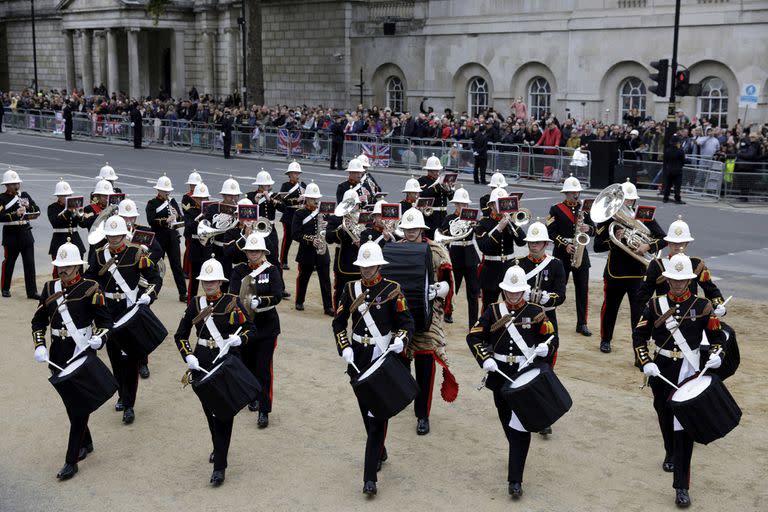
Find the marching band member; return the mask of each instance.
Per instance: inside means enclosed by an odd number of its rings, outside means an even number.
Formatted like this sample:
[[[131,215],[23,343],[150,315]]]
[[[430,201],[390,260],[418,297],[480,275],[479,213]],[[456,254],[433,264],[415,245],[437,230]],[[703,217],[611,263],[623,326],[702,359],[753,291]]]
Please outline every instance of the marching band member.
[[[665,295],[669,289],[669,284],[663,273],[671,257],[676,254],[685,253],[690,242],[694,241],[687,223],[680,217],[669,225],[668,234],[663,238],[667,243],[668,259],[656,258],[650,262],[640,289],[640,299],[645,305],[653,295]],[[694,294],[698,294],[698,287],[701,286],[704,296],[709,299],[715,308],[715,314],[719,317],[723,317],[726,313],[726,308],[722,294],[712,279],[709,271],[702,258],[690,257],[693,270],[697,277],[690,282],[690,291]]]
[[[581,263],[576,269],[571,264],[576,249],[575,234],[584,233],[589,236],[594,236],[595,230],[594,224],[588,213],[584,212],[579,198],[582,188],[578,179],[572,175],[564,180],[561,193],[565,194],[565,199],[550,208],[547,224],[550,238],[554,240],[553,256],[559,259],[564,268],[566,285],[570,275],[573,273],[577,319],[576,332],[586,336],[591,336],[591,332],[588,327],[588,290],[590,262],[587,247],[584,248]]]
[[[483,256],[479,272],[479,278],[482,297],[482,307],[483,311],[491,304],[497,301],[500,292],[498,284],[502,279],[506,270],[514,264],[514,246],[524,246],[523,231],[514,224],[508,215],[499,213],[498,199],[509,195],[504,188],[495,188],[491,193],[488,203],[490,207],[490,215],[480,220],[474,230],[476,241]]]
[[[492,176],[487,186],[492,190],[496,188],[501,188],[505,189],[509,186],[503,174],[497,169],[495,173]],[[488,217],[491,213],[490,205],[488,204],[490,197],[490,192],[482,196],[479,201],[479,204],[483,217]]]
[[[181,207],[183,212],[182,221],[186,215],[187,210],[195,206],[195,201],[193,197],[195,186],[200,183],[202,183],[201,175],[194,169],[189,175],[187,180],[185,183],[188,187],[187,191],[182,197]],[[184,254],[182,259],[185,278],[189,278],[190,281],[193,281],[192,277],[189,249],[191,241],[191,237],[186,236],[186,222],[185,225],[185,232],[184,236],[185,240],[185,247]]]
[[[361,184],[367,191],[368,199],[367,204],[371,204],[375,202],[382,193],[382,189],[377,182],[370,171],[371,164],[369,158],[362,152],[357,158],[361,163],[364,170],[364,173],[361,179]]]
[[[640,301],[640,290],[646,270],[645,265],[628,254],[610,240],[608,229],[613,220],[609,219],[596,227],[596,234],[594,242],[594,252],[609,252],[604,272],[604,299],[601,311],[601,333],[600,352],[610,353],[614,329],[619,309],[625,293],[629,299],[631,325],[636,325],[644,306]],[[662,238],[666,235],[655,220],[644,221],[654,240],[651,244],[644,244],[634,251],[640,255],[657,252],[667,244]],[[621,184],[624,194],[624,204],[634,212],[636,202],[639,197],[635,185],[628,181]],[[620,241],[625,229],[618,228],[615,234]]]
[[[109,193],[122,193],[122,190],[116,184],[118,178],[113,167],[107,162],[100,168],[99,175],[95,177],[98,182],[103,180],[109,182],[112,192]],[[99,198],[96,197],[97,191],[91,192],[90,203],[99,202]]]
[[[168,257],[168,261],[178,292],[179,302],[187,303],[187,287],[183,273],[179,243],[180,234],[174,226],[175,222],[182,221],[182,211],[175,199],[168,197],[173,190],[171,179],[164,175],[157,179],[157,183],[154,187],[157,192],[157,196],[149,200],[146,206],[147,221],[155,234],[155,238],[161,247],[164,255]],[[157,264],[160,260],[152,260]]]
[[[348,365],[347,374],[355,376],[353,364],[359,369],[367,366],[388,349],[400,354],[412,336],[414,323],[398,283],[383,278],[380,273],[381,266],[386,264],[379,245],[369,241],[360,246],[355,264],[360,268],[361,280],[347,283],[332,323],[338,353]],[[364,483],[363,492],[371,497],[377,493],[377,470],[387,457],[384,445],[388,419],[379,419],[370,414],[367,407],[358,398],[358,403],[367,434],[363,479]],[[351,317],[352,324],[351,336],[346,332]]]
[[[428,243],[431,252],[433,284],[429,287],[428,298],[432,305],[432,321],[427,331],[415,331],[406,348],[406,356],[414,361],[416,380],[419,386],[419,392],[414,401],[414,411],[417,418],[417,435],[427,435],[430,430],[429,416],[431,411],[432,393],[434,385],[436,360],[444,369],[446,378],[448,373],[443,320],[445,304],[451,301],[452,295],[453,281],[451,261],[447,250],[440,244],[426,238],[427,225],[421,212],[416,209],[411,209],[403,215],[400,227],[404,234],[404,238],[400,243]]]
[[[232,270],[233,262],[230,254],[225,251],[225,247],[234,239],[238,238],[237,233],[239,230],[235,222],[232,222],[233,225],[229,227],[225,233],[219,234],[212,237],[213,253],[222,266],[225,277],[228,278]],[[223,182],[220,193],[222,196],[222,204],[237,205],[240,198],[241,192],[238,182],[234,178],[230,177]],[[229,214],[218,214],[230,218]],[[225,292],[226,288],[221,290]]]
[[[162,281],[155,264],[139,245],[127,241],[128,229],[125,220],[117,214],[107,219],[104,227],[107,243],[95,251],[95,263],[89,266],[85,276],[96,281],[104,292],[107,308],[116,322],[135,304],[150,304],[156,299],[162,285]],[[140,361],[136,356],[124,352],[117,341],[110,337],[107,350],[111,365],[119,386],[119,396],[116,410],[123,410],[123,423],[132,424],[135,418],[134,406],[137,392]],[[139,294],[139,281],[142,276],[148,284],[146,290]]]
[[[45,283],[38,307],[32,319],[32,334],[35,347],[35,361],[42,363],[49,361],[63,369],[78,348],[78,341],[85,348],[99,349],[105,340],[112,325],[112,319],[105,305],[103,293],[96,282],[81,277],[79,270],[84,263],[79,247],[66,241],[58,249],[53,265],[57,267],[59,278]],[[56,477],[61,480],[72,478],[78,471],[77,463],[87,457],[94,449],[88,423],[89,415],[77,412],[65,404],[70,423],[68,442],[64,465]],[[50,325],[51,331],[50,355],[46,347],[45,332]],[[53,373],[55,367],[49,366]]]
[[[255,404],[248,405],[250,409],[259,411],[257,423],[259,428],[266,428],[269,423],[269,414],[272,410],[274,382],[273,359],[280,330],[280,322],[276,305],[282,300],[283,282],[280,270],[266,259],[269,253],[263,237],[256,234],[250,234],[243,249],[247,257],[248,262],[237,264],[233,269],[229,285],[229,293],[233,295],[243,297],[245,292],[250,298],[250,303],[244,305],[249,314],[249,321],[259,328],[253,332],[248,343],[242,349],[242,360],[260,383],[261,390]],[[248,287],[244,292],[243,287]]]
[[[657,414],[665,449],[665,457],[662,466],[665,472],[673,472],[673,484],[676,494],[675,503],[680,507],[688,507],[691,502],[689,494],[690,465],[694,441],[674,417],[669,402],[670,394],[675,390],[657,376],[661,375],[671,382],[678,384],[703,369],[717,369],[722,363],[723,353],[717,354],[722,345],[724,336],[710,300],[694,295],[690,290],[690,281],[699,277],[693,271],[690,258],[683,254],[675,254],[670,259],[663,272],[668,281],[669,291],[650,300],[646,306],[633,332],[633,343],[636,364],[649,379],[654,398],[653,405]],[[655,343],[655,357],[651,359],[648,343],[651,338]]]
[[[337,186],[336,195],[337,204],[341,202],[346,191],[353,190],[359,195],[362,204],[367,204],[368,198],[367,191],[362,186],[361,181],[364,171],[362,164],[358,159],[354,158],[347,165],[348,179],[342,182]]]
[[[244,306],[237,296],[227,293],[222,293],[221,289],[227,279],[224,275],[222,266],[214,257],[203,263],[200,274],[196,278],[201,284],[204,294],[190,301],[180,322],[174,337],[178,350],[191,371],[203,369],[207,371],[211,369],[224,344],[228,345],[229,354],[240,358],[239,346],[250,343],[254,330],[253,325],[244,313]],[[224,482],[229,448],[234,418],[223,419],[216,417],[203,403],[203,408],[208,424],[212,440],[213,450],[208,461],[214,465],[210,483],[217,487]],[[194,327],[198,340],[193,349],[190,341],[190,334]],[[240,335],[234,334],[241,328]]]
[[[252,183],[257,186],[257,190],[247,194],[247,196],[253,203],[259,207],[259,217],[269,221],[271,228],[269,235],[264,239],[268,250],[267,255],[271,264],[277,267],[282,277],[283,270],[279,260],[277,231],[275,225],[276,212],[281,208],[283,203],[272,195],[272,188],[274,181],[269,173],[262,169],[257,175],[256,180]],[[283,299],[291,296],[283,290]]]
[[[113,188],[110,182],[106,180],[100,180],[97,183],[91,195],[91,203],[84,207],[83,218],[84,227],[90,231],[95,221],[102,212],[110,207],[109,202],[109,196],[115,193]]]
[[[486,308],[478,321],[466,337],[469,348],[479,365],[488,373],[485,386],[492,391],[497,412],[509,445],[508,468],[508,492],[515,500],[523,495],[522,484],[525,465],[531,438],[530,432],[526,431],[509,404],[501,395],[501,388],[507,381],[495,371],[500,370],[508,376],[514,375],[525,360],[532,355],[545,360],[552,357],[558,347],[556,337],[549,345],[543,342],[554,332],[554,328],[541,306],[529,303],[524,298],[526,292],[530,291],[525,272],[519,265],[508,268],[499,286],[502,290],[503,300]]]
[[[389,230],[382,218],[382,206],[386,201],[380,200],[375,203],[371,213],[372,215],[372,221],[362,232],[360,236],[360,240],[371,240],[383,247],[388,242],[392,242],[397,241],[397,235]]]
[[[480,289],[477,272],[480,261],[479,256],[479,250],[472,230],[467,237],[449,243],[449,250],[455,282],[456,292],[460,289],[462,281],[466,281],[466,294],[468,306],[468,314],[469,328],[474,325],[478,317],[478,297]],[[450,222],[459,219],[463,209],[471,204],[469,193],[463,188],[458,188],[450,202],[455,206],[454,212],[446,217],[441,230],[444,235],[450,236]],[[451,309],[446,310],[444,320],[448,323],[453,323],[452,315],[453,311],[453,301],[450,301]]]
[[[246,263],[248,259],[243,250],[248,236],[253,232],[249,222],[238,219],[237,229],[231,229],[226,232],[224,252],[232,262],[233,267],[241,263]],[[251,200],[246,197],[238,201],[238,208],[242,205],[253,205]]]
[[[2,183],[5,187],[5,191],[0,195],[0,221],[3,225],[2,236],[2,243],[4,247],[4,255],[1,279],[3,297],[11,297],[10,287],[16,261],[20,254],[22,258],[26,292],[27,298],[38,300],[39,296],[37,291],[34,255],[34,238],[32,234],[32,228],[26,215],[40,212],[39,208],[31,197],[26,191],[20,192],[22,181],[16,171],[8,170],[3,175]]]
[[[293,240],[299,243],[299,248],[295,259],[298,264],[297,285],[295,304],[295,310],[303,311],[307,288],[312,272],[317,271],[320,287],[324,313],[329,316],[334,316],[331,297],[329,270],[330,261],[325,240],[325,234],[321,228],[318,201],[322,196],[318,185],[313,182],[308,185],[304,195],[304,206],[294,214],[292,229]],[[317,248],[325,245],[325,252],[319,252]]]
[[[50,204],[47,209],[48,218],[53,230],[49,251],[52,260],[56,258],[59,247],[68,241],[77,246],[81,257],[85,254],[85,248],[78,231],[78,227],[84,227],[83,220],[83,209],[71,208],[67,208],[66,205],[67,198],[73,194],[71,187],[66,181],[60,180],[56,185],[54,193],[56,201]],[[58,267],[53,265],[53,279],[58,278]]]
[[[421,193],[421,186],[419,182],[415,177],[412,177],[407,180],[404,188],[402,192],[406,194],[404,199],[400,202],[401,208],[401,215],[405,213],[408,210],[415,207]]]
[[[429,227],[426,234],[430,239],[434,237],[435,230],[441,227],[447,214],[447,206],[448,202],[453,195],[453,191],[443,184],[439,173],[444,169],[438,157],[433,154],[427,160],[423,169],[427,171],[427,175],[419,178],[418,181],[421,188],[421,197],[427,198],[429,197],[433,198],[432,213],[426,220]]]
[[[184,232],[184,236],[188,243],[189,265],[189,286],[187,295],[188,299],[197,295],[198,287],[198,281],[192,277],[199,274],[202,264],[205,259],[205,248],[201,243],[198,237],[197,232],[199,222],[202,218],[202,202],[208,200],[210,196],[207,185],[201,182],[195,186],[194,191],[191,197],[193,203],[184,212],[184,219],[185,225]]]
[[[344,227],[344,217],[335,215],[329,220],[325,235],[325,239],[328,244],[337,244],[334,252],[333,267],[334,278],[333,283],[333,294],[332,299],[334,307],[338,306],[339,300],[347,282],[360,279],[359,269],[353,264],[360,244],[360,240],[354,240]],[[349,190],[343,194],[342,202],[351,199],[359,206],[360,200],[356,191]]]
[[[303,171],[299,163],[294,160],[289,165],[285,173],[289,180],[281,185],[280,192],[285,194],[282,200],[282,203],[278,209],[282,212],[281,218],[281,222],[283,226],[283,235],[281,243],[279,259],[282,270],[288,270],[288,256],[292,240],[292,234],[291,230],[294,213],[300,207],[303,200],[302,196],[307,185],[299,179]]]

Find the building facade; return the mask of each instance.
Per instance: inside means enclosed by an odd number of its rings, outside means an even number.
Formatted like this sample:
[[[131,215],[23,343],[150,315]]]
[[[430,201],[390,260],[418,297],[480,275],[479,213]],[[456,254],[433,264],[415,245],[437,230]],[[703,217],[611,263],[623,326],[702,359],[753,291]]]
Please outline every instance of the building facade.
[[[628,110],[637,108],[640,114],[662,119],[667,113],[667,101],[650,93],[650,62],[671,55],[675,0],[299,0],[247,0],[249,10],[260,4],[261,62],[249,53],[249,65],[262,65],[266,103],[326,105],[345,109],[360,102],[405,110],[417,110],[423,97],[437,112],[445,108],[473,113],[488,105],[506,114],[515,98],[522,97],[532,115],[550,111],[560,117],[595,118],[610,122],[620,121]],[[242,82],[240,34],[237,22],[241,3],[223,0],[176,0],[156,26],[144,11],[142,0],[38,0],[43,18],[38,20],[38,58],[42,88],[81,87],[102,83],[110,90],[124,90],[133,96],[157,93],[161,88],[179,97],[193,85],[200,91],[222,96],[236,91]],[[682,0],[678,61],[690,70],[692,82],[702,82],[702,96],[681,98],[678,107],[690,117],[705,116],[721,124],[732,124],[746,115],[738,100],[745,84],[757,84],[760,104],[746,112],[747,122],[767,120],[768,111],[768,0]],[[7,60],[5,82],[11,90],[30,85],[31,45],[27,0],[0,1],[0,45],[5,41],[6,55],[0,50],[0,89],[3,85],[2,63]]]

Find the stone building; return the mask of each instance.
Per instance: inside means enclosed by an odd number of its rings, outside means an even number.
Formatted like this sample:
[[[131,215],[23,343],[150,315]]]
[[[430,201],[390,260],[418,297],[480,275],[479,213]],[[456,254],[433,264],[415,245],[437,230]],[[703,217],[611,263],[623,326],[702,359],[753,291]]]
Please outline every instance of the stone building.
[[[359,103],[361,78],[363,103],[416,111],[423,96],[438,113],[448,106],[459,112],[491,106],[506,114],[513,99],[522,96],[534,115],[548,110],[559,116],[617,121],[633,106],[643,114],[663,119],[667,110],[666,101],[648,92],[651,61],[671,56],[674,0],[246,0],[249,12],[260,4],[261,62],[249,51],[248,64],[263,69],[266,102],[348,107]],[[229,94],[241,84],[238,18],[241,3],[223,0],[177,0],[156,26],[144,13],[141,0],[39,0],[46,17],[37,24],[41,87],[103,84],[133,93],[154,94],[162,87],[177,96],[195,85],[201,93]],[[759,89],[759,107],[748,112],[748,122],[768,118],[768,0],[682,0],[678,61],[690,69],[692,82],[702,82],[702,97],[681,99],[679,106],[689,117],[703,115],[729,125],[745,115],[737,99],[744,84],[755,83]],[[4,87],[2,63],[8,61],[5,83],[12,89],[30,85],[31,54],[27,0],[0,1],[0,89]]]

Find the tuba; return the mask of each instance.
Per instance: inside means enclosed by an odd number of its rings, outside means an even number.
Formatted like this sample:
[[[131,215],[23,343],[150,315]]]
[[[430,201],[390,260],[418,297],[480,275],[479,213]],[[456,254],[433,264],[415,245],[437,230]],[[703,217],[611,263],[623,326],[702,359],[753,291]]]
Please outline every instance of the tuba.
[[[109,205],[96,217],[87,237],[89,245],[95,245],[105,239],[104,227],[105,221],[117,211],[117,205]]]
[[[348,198],[337,205],[333,214],[338,217],[342,217],[342,226],[344,230],[352,240],[356,243],[360,242],[360,237],[365,228],[358,223],[360,209],[359,205],[354,199]]]
[[[604,189],[595,199],[589,215],[595,223],[602,223],[612,219],[613,221],[608,227],[608,233],[611,241],[629,255],[647,267],[655,257],[653,253],[638,254],[634,251],[642,245],[652,243],[654,240],[648,227],[641,222],[634,218],[634,212],[624,204],[624,193],[620,184],[613,184]],[[618,239],[615,234],[615,230],[620,228],[625,230],[622,239]]]

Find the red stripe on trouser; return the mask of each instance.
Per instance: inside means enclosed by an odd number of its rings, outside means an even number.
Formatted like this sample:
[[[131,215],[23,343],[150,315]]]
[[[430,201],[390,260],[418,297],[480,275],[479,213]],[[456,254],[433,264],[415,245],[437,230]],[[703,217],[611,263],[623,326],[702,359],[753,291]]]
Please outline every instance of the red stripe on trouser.
[[[585,290],[584,294],[585,298],[585,309],[584,318],[585,324],[588,323],[589,309],[589,288],[588,279],[585,284]]]
[[[333,281],[332,288],[333,286],[332,299],[332,305],[335,312],[337,309],[337,300],[341,297],[337,297],[337,291],[336,293],[337,288],[338,276],[337,272],[334,272],[333,277]]]
[[[6,284],[6,265],[8,257],[8,248],[4,246],[4,257],[2,265],[2,269],[0,275],[0,283],[3,290],[8,290],[10,287],[10,283]]]
[[[183,260],[183,270],[191,280],[193,276],[188,275],[191,273],[191,261],[189,253],[190,244],[190,240],[186,238],[185,243],[185,248]]]
[[[557,360],[558,353],[556,350],[553,355],[553,359],[551,365],[551,366],[553,369],[555,365]]]
[[[54,264],[52,274],[53,279],[58,279],[58,266],[57,268]],[[51,255],[51,257],[52,261],[56,259],[55,255]]]
[[[269,403],[271,404],[273,400],[274,381],[273,360],[274,356],[274,352],[277,346],[277,337],[275,337],[273,348],[273,355],[269,365],[270,379],[270,384],[268,397],[269,399]]]
[[[600,331],[601,341],[603,338],[604,324],[603,320],[606,308],[607,300],[607,278],[604,278],[604,300],[601,308],[600,323]]]
[[[432,398],[435,379],[435,366],[436,368],[434,356],[433,354],[431,362],[431,377],[428,396],[427,405],[427,416],[429,416],[431,412]]]
[[[287,253],[286,249],[287,243],[289,239],[288,232],[289,231],[288,224],[282,221],[283,227],[283,236],[281,242],[281,246],[280,251],[279,260],[281,264],[286,264]]]

